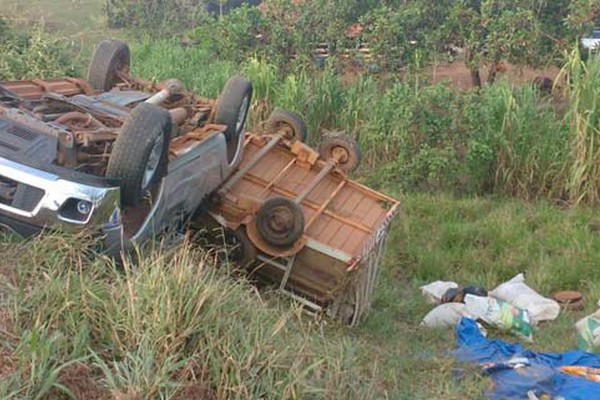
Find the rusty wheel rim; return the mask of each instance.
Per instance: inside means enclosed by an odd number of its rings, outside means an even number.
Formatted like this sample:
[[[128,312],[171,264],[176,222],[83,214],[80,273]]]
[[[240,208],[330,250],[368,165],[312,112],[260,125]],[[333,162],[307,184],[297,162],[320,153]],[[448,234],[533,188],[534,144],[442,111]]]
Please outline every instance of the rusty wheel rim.
[[[348,149],[345,148],[341,146],[337,146],[332,148],[331,153],[331,157],[337,160],[341,164],[346,164],[349,160],[351,156],[348,150]]]
[[[272,209],[268,216],[267,221],[267,227],[276,235],[282,236],[288,233],[293,227],[294,221],[294,217],[291,211],[287,207],[283,206],[279,206]]]
[[[278,127],[278,131],[283,134],[284,138],[289,139],[287,140],[292,140],[297,138],[296,132],[294,131],[293,127],[286,123],[282,122],[281,122]]]

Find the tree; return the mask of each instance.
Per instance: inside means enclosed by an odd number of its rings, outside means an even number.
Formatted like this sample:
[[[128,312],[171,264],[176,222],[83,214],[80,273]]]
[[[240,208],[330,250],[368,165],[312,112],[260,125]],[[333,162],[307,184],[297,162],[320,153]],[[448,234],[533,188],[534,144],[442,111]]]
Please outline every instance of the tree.
[[[594,26],[598,26],[600,23],[600,2],[597,0],[571,0],[569,3],[568,10],[569,14],[566,18],[566,24],[572,32],[579,36],[589,32]]]
[[[387,67],[396,70],[406,65],[415,63],[423,57],[427,58],[434,53],[444,51],[448,41],[439,31],[446,18],[455,0],[446,0],[426,1],[410,0],[400,5],[386,5],[373,9],[362,17],[361,21],[365,28],[365,39],[371,45],[372,50]]]
[[[448,40],[465,49],[465,62],[471,73],[473,85],[481,86],[480,69],[486,65],[488,69],[488,83],[494,83],[500,62],[506,61],[519,65],[533,64],[539,59],[539,46],[541,35],[540,23],[535,7],[536,1],[510,0],[459,0],[454,3],[449,11],[449,17],[439,33],[445,33]]]
[[[372,47],[398,67],[411,62],[416,55],[422,60],[453,47],[463,48],[465,52],[465,63],[471,72],[473,84],[481,86],[480,68],[488,66],[488,81],[493,83],[500,63],[506,61],[521,65],[534,63],[540,60],[539,45],[541,33],[538,15],[539,0],[439,0],[433,1],[408,0],[394,6],[382,6],[370,12],[364,20]]]

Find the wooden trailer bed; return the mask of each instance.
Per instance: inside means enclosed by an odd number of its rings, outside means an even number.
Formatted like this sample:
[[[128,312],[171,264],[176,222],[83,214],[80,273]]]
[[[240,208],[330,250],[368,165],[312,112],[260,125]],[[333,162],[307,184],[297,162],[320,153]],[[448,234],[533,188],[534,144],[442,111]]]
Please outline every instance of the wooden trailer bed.
[[[322,160],[314,150],[299,141],[289,142],[279,135],[265,136],[250,134],[246,138],[243,158],[238,171],[221,188],[218,201],[209,209],[209,215],[223,227],[234,233],[244,247],[244,264],[260,275],[279,284],[280,290],[301,302],[314,312],[326,311],[334,317],[350,325],[356,325],[367,313],[371,302],[379,264],[391,222],[399,210],[399,202],[395,199],[375,191],[352,180],[336,166],[335,160]],[[304,215],[304,234],[293,245],[286,247],[273,246],[265,241],[257,228],[256,214],[265,201],[275,197],[283,197],[296,201]]]

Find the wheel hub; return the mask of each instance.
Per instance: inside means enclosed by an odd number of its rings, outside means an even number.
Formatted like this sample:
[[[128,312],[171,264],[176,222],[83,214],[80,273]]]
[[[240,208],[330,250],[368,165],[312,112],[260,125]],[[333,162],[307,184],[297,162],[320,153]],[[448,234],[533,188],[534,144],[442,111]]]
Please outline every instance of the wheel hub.
[[[332,158],[336,159],[339,163],[345,163],[349,160],[350,156],[349,151],[341,146],[337,146],[333,148],[331,152]]]
[[[290,140],[295,139],[295,135],[294,130],[291,126],[285,123],[281,123],[279,126],[279,131],[283,134],[286,139]]]
[[[293,216],[291,212],[287,208],[283,207],[278,207],[273,209],[268,219],[268,226],[272,231],[276,233],[283,234],[287,232],[292,229],[293,221]]]

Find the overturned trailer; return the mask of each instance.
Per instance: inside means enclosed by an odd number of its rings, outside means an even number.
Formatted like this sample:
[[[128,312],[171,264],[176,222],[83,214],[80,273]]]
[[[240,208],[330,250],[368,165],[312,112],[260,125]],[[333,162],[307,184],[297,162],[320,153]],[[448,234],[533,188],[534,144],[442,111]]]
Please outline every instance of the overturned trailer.
[[[357,166],[359,155],[354,144],[344,135],[327,135],[322,141],[320,154],[299,140],[290,140],[294,129],[285,123],[280,123],[277,132],[267,135],[247,134],[244,145],[244,155],[237,172],[223,185],[208,212],[202,219],[203,226],[219,224],[237,248],[233,258],[251,272],[276,283],[280,291],[300,302],[312,313],[324,313],[350,326],[355,326],[367,315],[372,301],[379,266],[392,220],[399,211],[399,201],[349,179],[346,170]]]

